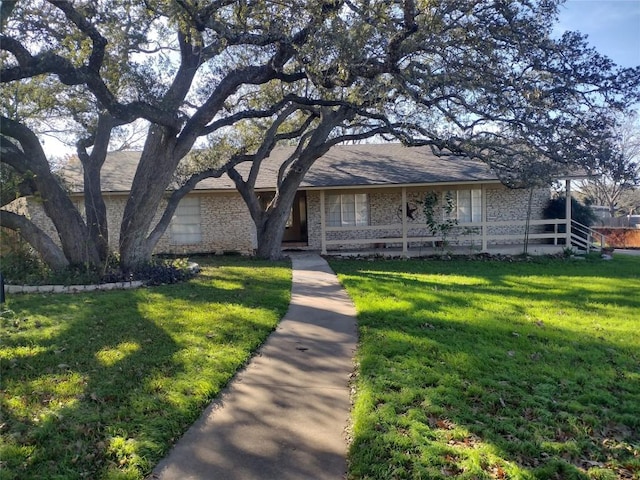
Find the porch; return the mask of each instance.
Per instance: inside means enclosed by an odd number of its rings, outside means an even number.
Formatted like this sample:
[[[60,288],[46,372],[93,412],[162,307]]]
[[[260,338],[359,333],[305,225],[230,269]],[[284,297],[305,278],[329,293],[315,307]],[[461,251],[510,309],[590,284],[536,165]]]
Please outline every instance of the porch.
[[[568,244],[567,239],[571,237],[571,229],[567,234],[567,223],[565,219],[550,219],[548,220],[479,222],[459,224],[446,236],[438,235],[424,235],[424,228],[398,224],[352,227],[325,227],[322,241],[321,254],[398,256],[407,257],[440,254],[472,254],[476,253],[517,254],[526,253],[534,255],[551,254],[561,252]],[[331,239],[327,236],[334,232],[340,234],[340,239]],[[403,232],[400,237],[393,234],[399,231]]]
[[[469,222],[457,222],[445,235],[433,235],[422,219],[414,218],[408,210],[409,206],[407,190],[404,186],[400,190],[397,222],[379,223],[371,222],[367,225],[328,225],[325,192],[321,190],[319,199],[320,227],[320,253],[345,256],[368,255],[410,257],[440,254],[474,254],[478,253],[501,254],[522,254],[541,255],[558,253],[569,247],[585,252],[605,246],[606,238],[593,230],[572,220],[570,201],[566,206],[566,218],[547,219],[533,218],[522,215],[520,219],[496,220],[487,214],[487,189],[483,184],[481,194],[482,213]],[[570,182],[567,181],[567,198],[570,198]]]

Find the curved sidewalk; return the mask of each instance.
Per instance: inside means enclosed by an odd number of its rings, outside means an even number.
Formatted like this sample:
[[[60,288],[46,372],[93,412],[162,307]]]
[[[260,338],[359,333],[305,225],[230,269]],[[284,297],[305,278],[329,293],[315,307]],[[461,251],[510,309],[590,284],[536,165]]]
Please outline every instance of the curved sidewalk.
[[[208,407],[200,418],[177,443],[168,456],[158,464],[150,478],[161,480],[246,480],[255,479],[302,480],[337,480],[345,478],[347,446],[345,430],[349,422],[350,408],[350,378],[357,339],[355,312],[353,304],[324,259],[317,254],[293,253],[291,257],[293,270],[292,297],[288,312],[246,368],[239,372],[221,396]]]

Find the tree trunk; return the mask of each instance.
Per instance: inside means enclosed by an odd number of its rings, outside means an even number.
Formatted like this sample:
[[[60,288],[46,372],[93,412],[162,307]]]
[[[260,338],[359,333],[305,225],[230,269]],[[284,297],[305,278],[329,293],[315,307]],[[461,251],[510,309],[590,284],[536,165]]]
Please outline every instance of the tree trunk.
[[[130,271],[149,261],[156,243],[148,238],[149,233],[158,208],[172,179],[176,167],[180,159],[174,153],[175,137],[167,127],[151,125],[147,138],[133,182],[130,194],[124,212],[120,233],[120,246],[121,266],[125,271]]]
[[[237,188],[249,210],[256,227],[257,243],[256,256],[263,259],[278,260],[283,257],[281,245],[287,220],[299,185],[305,173],[296,173],[296,180],[285,182],[277,192],[270,205],[265,209],[252,186],[243,181],[236,171],[230,170],[229,174],[236,184]]]
[[[2,116],[0,119],[3,132],[19,141],[22,147],[22,152],[14,145],[7,141],[3,146],[2,161],[10,165],[18,172],[24,175],[31,174],[38,193],[43,201],[42,205],[46,214],[52,221],[58,233],[64,254],[69,264],[90,265],[99,265],[100,259],[96,248],[89,235],[84,220],[64,189],[52,173],[43,150],[39,141],[33,132],[23,125]]]
[[[260,229],[257,225],[257,242],[256,257],[271,260],[279,260],[283,258],[282,249],[282,240],[286,223],[288,216],[288,209],[280,208],[276,208],[275,210],[265,214]],[[286,203],[283,199],[278,206],[284,205]]]
[[[101,261],[105,263],[109,255],[107,209],[101,192],[101,170],[106,159],[109,142],[114,124],[112,116],[102,114],[99,118],[91,154],[87,154],[83,144],[78,144],[78,155],[83,165],[84,185],[84,197],[86,221],[89,235],[96,247]]]
[[[100,191],[101,180],[100,171],[100,167],[94,168],[93,167],[88,168],[85,164],[84,173],[84,197],[86,218],[89,235],[96,247],[99,257],[102,262],[106,261],[109,253],[108,236],[108,227],[106,206]]]
[[[26,241],[38,252],[45,264],[54,270],[59,270],[67,267],[69,263],[61,248],[42,230],[25,217],[8,211],[2,210],[0,213],[0,226],[10,229],[19,233],[22,238]]]
[[[320,155],[327,150],[322,149],[320,154],[314,154],[312,157],[301,159],[295,163],[295,167],[290,169],[275,196],[269,208],[263,211],[253,189],[248,190],[245,185],[237,185],[240,192],[248,206],[256,225],[257,243],[256,256],[263,259],[276,260],[283,258],[282,249],[282,240],[287,220],[293,205],[298,188],[309,168]],[[257,206],[261,211],[253,213]]]
[[[327,152],[333,144],[327,140],[334,127],[340,123],[350,111],[345,108],[341,108],[334,112],[328,109],[323,111],[321,124],[314,129],[313,134],[304,148],[300,151],[296,160],[291,163],[282,178],[278,182],[278,189],[270,206],[264,211],[252,185],[246,184],[233,168],[229,170],[229,174],[248,207],[256,226],[257,242],[256,255],[260,258],[275,260],[283,258],[281,246],[287,219],[292,208],[296,193],[304,177],[315,161]]]

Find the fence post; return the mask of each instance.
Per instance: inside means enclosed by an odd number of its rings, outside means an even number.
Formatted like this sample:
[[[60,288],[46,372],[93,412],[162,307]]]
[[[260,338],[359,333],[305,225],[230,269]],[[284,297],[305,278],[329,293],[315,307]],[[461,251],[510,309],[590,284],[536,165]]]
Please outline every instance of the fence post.
[[[5,287],[4,278],[1,272],[0,273],[0,304],[6,303],[5,302]]]

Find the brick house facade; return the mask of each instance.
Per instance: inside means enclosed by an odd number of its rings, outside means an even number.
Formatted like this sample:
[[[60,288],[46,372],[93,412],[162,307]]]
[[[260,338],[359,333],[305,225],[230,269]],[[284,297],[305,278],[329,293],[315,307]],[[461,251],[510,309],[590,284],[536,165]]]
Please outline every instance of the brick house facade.
[[[447,197],[453,199],[453,210],[442,217],[456,218],[457,224],[447,240],[452,246],[465,247],[476,251],[499,250],[501,246],[521,245],[527,227],[532,244],[559,246],[557,238],[551,239],[548,225],[543,224],[542,211],[550,196],[549,188],[517,190],[506,188],[486,165],[455,157],[435,157],[428,148],[406,148],[396,144],[376,145],[336,146],[314,164],[300,187],[284,237],[283,247],[301,248],[320,251],[399,250],[403,253],[432,248],[440,241],[426,226],[422,205],[427,192],[435,192],[441,206]],[[245,204],[229,178],[225,177],[203,181],[181,201],[169,227],[158,243],[155,252],[179,254],[237,252],[250,255],[256,247],[255,227]],[[118,243],[119,229],[128,193],[139,156],[139,152],[117,152],[109,155],[103,170],[103,190],[108,213],[109,243],[114,250]],[[278,166],[290,151],[284,148],[277,151],[263,165],[255,190],[267,195],[273,194]],[[30,218],[56,238],[52,223],[43,213],[41,206],[34,199],[21,199],[13,207]],[[71,164],[65,172],[75,203],[83,211],[82,174],[78,164]],[[566,224],[566,219],[554,224]]]

